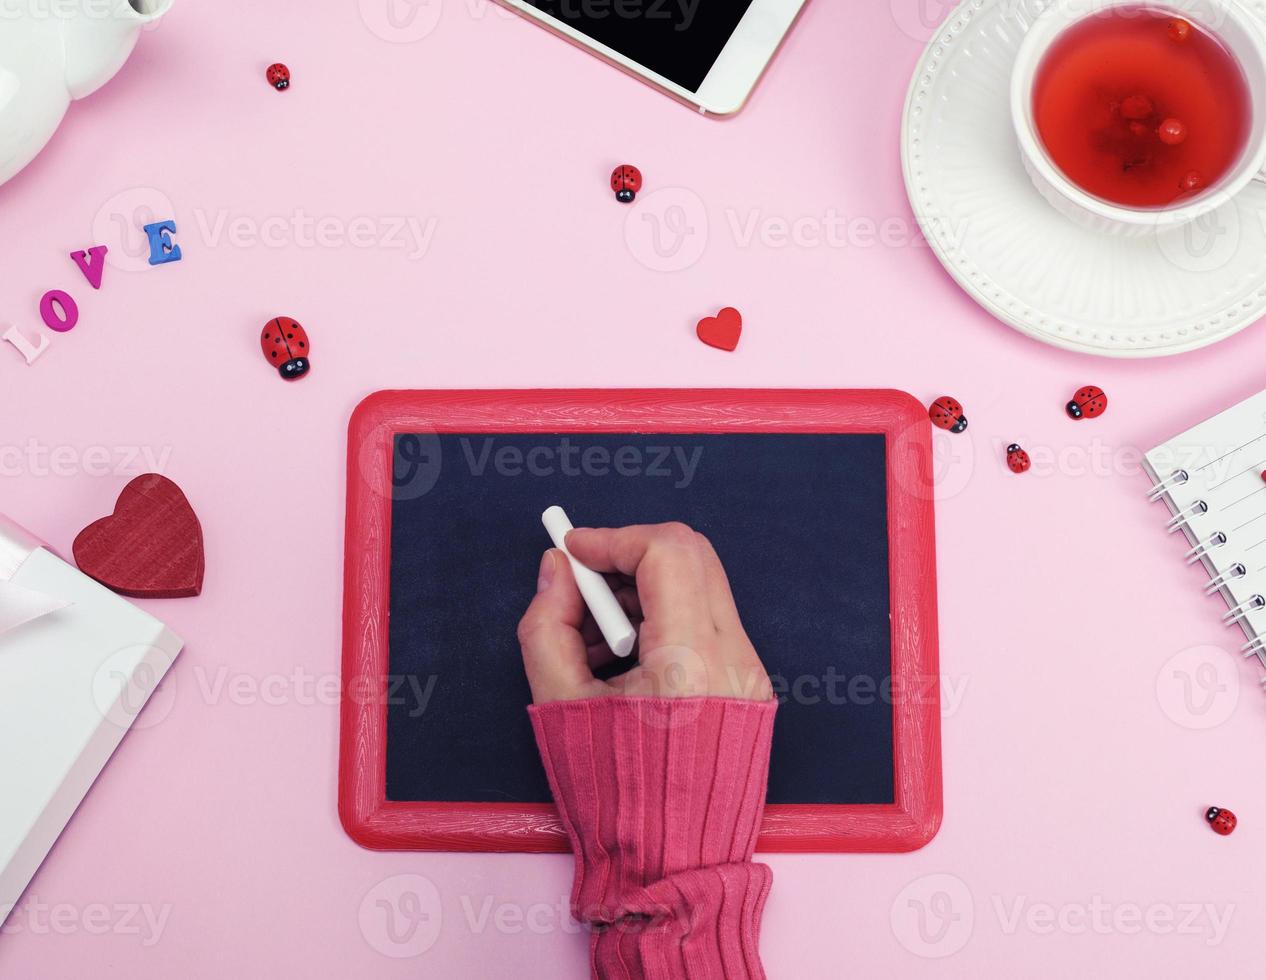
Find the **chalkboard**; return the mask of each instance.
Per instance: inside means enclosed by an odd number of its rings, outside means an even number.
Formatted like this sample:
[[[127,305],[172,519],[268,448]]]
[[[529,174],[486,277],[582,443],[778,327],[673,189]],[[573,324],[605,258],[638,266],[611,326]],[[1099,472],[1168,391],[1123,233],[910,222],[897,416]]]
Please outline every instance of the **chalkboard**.
[[[684,521],[709,537],[727,570],[741,617],[780,697],[767,794],[770,814],[840,817],[838,839],[828,848],[818,825],[817,849],[900,849],[922,843],[939,821],[939,733],[912,776],[936,791],[913,818],[918,832],[860,828],[851,840],[847,821],[895,814],[910,823],[910,791],[901,784],[904,742],[931,737],[926,730],[899,736],[903,717],[937,729],[923,704],[936,690],[925,668],[935,661],[935,620],[920,624],[918,691],[894,678],[904,640],[894,624],[894,574],[902,564],[891,519],[913,503],[930,518],[931,502],[893,475],[918,458],[926,444],[927,417],[902,400],[884,423],[859,424],[857,399],[898,393],[802,393],[806,418],[826,402],[837,424],[797,425],[780,417],[763,425],[723,424],[733,413],[698,405],[693,426],[678,402],[698,393],[659,393],[665,404],[647,406],[640,391],[634,408],[606,408],[593,426],[591,393],[394,393],[376,396],[374,419],[353,419],[349,456],[348,590],[364,545],[352,535],[369,534],[381,584],[377,615],[366,620],[363,595],[345,594],[345,674],[351,637],[353,672],[363,672],[360,648],[367,624],[386,640],[375,653],[373,720],[345,690],[343,782],[357,784],[350,771],[372,764],[377,833],[348,828],[369,846],[550,849],[550,794],[525,709],[530,700],[514,628],[532,596],[541,553],[551,545],[539,517],[551,503],[563,506],[577,527]],[[931,553],[930,532],[911,527],[904,550]],[[365,482],[376,521],[351,504],[356,481]],[[933,564],[925,560],[916,606],[934,596]],[[494,406],[515,395],[510,424],[497,424]],[[558,419],[560,402],[584,418]],[[372,722],[381,733],[364,739],[357,732]],[[453,824],[456,812],[470,817],[464,832]],[[798,393],[743,393],[767,398]],[[663,414],[658,427],[642,416]]]
[[[725,566],[743,622],[781,697],[770,769],[770,803],[892,803],[893,793],[892,711],[880,691],[891,689],[885,439],[881,434],[446,434],[440,437],[403,433],[395,437],[395,474],[399,486],[417,478],[419,466],[439,466],[438,477],[427,493],[394,502],[391,535],[390,675],[399,679],[399,695],[388,704],[387,799],[547,803],[551,798],[524,707],[530,702],[514,628],[532,596],[541,553],[551,545],[539,516],[553,502],[562,505],[576,525],[615,526],[682,520],[709,537]]]

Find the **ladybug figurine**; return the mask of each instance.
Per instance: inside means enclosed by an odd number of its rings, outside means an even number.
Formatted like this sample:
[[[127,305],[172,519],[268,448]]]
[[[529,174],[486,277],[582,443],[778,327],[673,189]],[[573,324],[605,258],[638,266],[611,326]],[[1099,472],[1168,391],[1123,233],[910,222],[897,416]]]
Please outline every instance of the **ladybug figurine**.
[[[267,68],[266,73],[267,82],[280,92],[288,89],[290,82],[290,72],[287,66],[281,63],[274,63]]]
[[[1018,474],[1025,472],[1031,468],[1031,461],[1029,455],[1017,444],[1012,444],[1007,447],[1006,454],[1006,458],[1007,464],[1011,471]]]
[[[1236,828],[1238,822],[1234,813],[1227,809],[1212,806],[1205,812],[1205,818],[1216,833],[1223,836],[1230,835]]]
[[[1083,418],[1093,418],[1103,414],[1106,409],[1108,402],[1107,396],[1101,388],[1089,384],[1077,390],[1072,399],[1066,406],[1066,413],[1075,420],[1079,420]]]
[[[311,367],[308,358],[310,344],[306,331],[297,321],[289,317],[275,317],[265,325],[261,334],[261,345],[265,358],[275,366],[283,379],[290,381],[296,380],[306,375]]]
[[[630,165],[619,165],[613,172],[611,176],[611,185],[617,200],[623,203],[630,203],[635,199],[636,193],[642,189],[642,176],[638,168]]]
[[[949,396],[938,397],[929,409],[929,416],[932,422],[937,426],[955,433],[961,433],[967,428],[968,422],[963,413],[961,404]]]

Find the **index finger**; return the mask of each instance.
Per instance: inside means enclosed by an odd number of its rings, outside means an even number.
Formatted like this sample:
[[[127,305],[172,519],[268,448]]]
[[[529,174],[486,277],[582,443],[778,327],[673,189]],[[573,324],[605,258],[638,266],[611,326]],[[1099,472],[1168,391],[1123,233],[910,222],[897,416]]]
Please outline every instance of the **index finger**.
[[[538,580],[538,591],[520,621],[517,631],[526,673],[535,703],[580,698],[592,693],[595,682],[587,661],[586,646],[581,631],[585,613],[584,603],[573,578],[569,563],[561,551],[552,548],[543,555]]]
[[[571,531],[566,538],[567,550],[581,563],[599,572],[619,572],[634,577],[644,617],[642,636],[643,650],[667,644],[679,644],[696,648],[716,629],[708,602],[706,566],[697,536],[684,524],[670,523],[657,525],[637,525],[620,528],[581,528]]]

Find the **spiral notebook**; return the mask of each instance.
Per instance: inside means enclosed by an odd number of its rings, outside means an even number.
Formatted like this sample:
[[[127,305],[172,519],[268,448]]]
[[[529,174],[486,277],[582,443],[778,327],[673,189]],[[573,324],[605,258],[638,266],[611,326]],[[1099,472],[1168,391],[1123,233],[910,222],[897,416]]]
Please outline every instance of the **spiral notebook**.
[[[1171,515],[1166,529],[1184,534],[1189,545],[1185,558],[1190,565],[1200,561],[1211,578],[1205,594],[1220,593],[1229,607],[1222,619],[1227,626],[1238,626],[1247,638],[1241,649],[1245,656],[1255,656],[1266,668],[1266,403],[1266,390],[1203,422],[1146,453],[1144,463],[1154,482],[1149,499],[1165,501]]]

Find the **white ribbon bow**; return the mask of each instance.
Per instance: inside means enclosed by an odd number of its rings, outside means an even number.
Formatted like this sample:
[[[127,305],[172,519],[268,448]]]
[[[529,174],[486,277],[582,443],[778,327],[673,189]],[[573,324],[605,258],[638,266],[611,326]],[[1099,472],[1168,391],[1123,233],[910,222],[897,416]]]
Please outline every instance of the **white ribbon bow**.
[[[29,556],[42,545],[40,540],[0,513],[0,636],[24,624],[71,605],[71,601],[15,584],[12,579]]]
[[[71,605],[70,601],[23,587],[7,581],[0,581],[0,635],[38,618]]]

